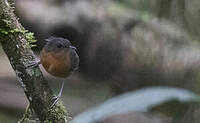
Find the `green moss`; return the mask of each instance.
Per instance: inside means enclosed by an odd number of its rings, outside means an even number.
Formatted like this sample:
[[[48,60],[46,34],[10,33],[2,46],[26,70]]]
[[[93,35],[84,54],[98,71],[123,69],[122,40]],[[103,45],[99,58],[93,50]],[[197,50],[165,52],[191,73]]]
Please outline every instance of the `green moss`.
[[[6,25],[6,27],[10,27],[11,25],[11,21],[10,20],[2,19],[2,20]]]
[[[28,32],[24,34],[26,35],[25,36],[28,42],[31,47],[35,47],[37,45],[34,44],[32,44],[37,42],[37,40],[35,40],[34,33],[30,32]]]
[[[20,29],[16,28],[16,29],[11,30],[8,32],[15,33],[22,33],[24,35],[28,42],[31,47],[37,46],[32,43],[36,43],[37,41],[36,39],[35,41],[34,33],[30,32],[29,31],[24,29]]]
[[[0,33],[2,33],[4,35],[8,35],[8,32],[0,28]]]
[[[46,123],[52,123],[49,121],[56,121],[54,122],[63,121],[62,123],[68,122],[67,121],[68,117],[67,116],[67,112],[65,108],[61,102],[60,102],[56,105],[57,106],[49,109],[47,114],[49,117],[50,118],[43,122]],[[63,117],[64,116],[66,117]]]
[[[40,123],[39,119],[37,117],[34,112],[30,107],[31,106],[27,106],[26,110],[22,118],[22,119],[19,120],[18,123]]]
[[[1,22],[3,22],[4,26],[3,27],[5,28],[0,28],[0,33],[7,36],[9,33],[15,34],[16,33],[20,34],[20,33],[25,36],[26,40],[27,40],[30,47],[34,47],[37,45],[33,44],[37,42],[37,41],[34,36],[34,33],[30,32],[27,30],[23,28],[22,29],[18,28],[12,29],[11,26],[11,22],[6,20],[2,20]]]
[[[0,26],[1,25],[0,27],[4,27],[2,28],[0,28],[0,33],[4,35],[8,35],[9,33],[9,27],[11,26],[11,22],[8,20],[2,19],[0,22],[1,22]]]
[[[55,106],[57,107],[50,108],[47,113],[47,114],[49,118],[44,121],[43,123],[53,123],[52,121],[56,122],[57,123],[67,123],[67,119],[69,119],[68,115],[67,117],[67,112],[65,108],[61,102],[60,102]],[[31,110],[29,106],[28,106],[24,114],[22,119],[17,122],[20,123],[40,123],[39,119],[38,119],[33,110]]]

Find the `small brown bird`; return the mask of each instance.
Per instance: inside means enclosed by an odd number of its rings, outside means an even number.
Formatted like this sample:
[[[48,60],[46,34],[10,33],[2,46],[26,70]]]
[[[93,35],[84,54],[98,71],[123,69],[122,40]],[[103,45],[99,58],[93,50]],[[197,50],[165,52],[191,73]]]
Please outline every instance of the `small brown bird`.
[[[46,45],[43,48],[40,54],[40,62],[46,71],[52,75],[56,77],[62,78],[66,78],[74,72],[74,71],[78,69],[79,63],[79,57],[76,52],[76,48],[75,47],[71,45],[70,41],[66,39],[58,37],[51,37],[45,40],[47,41]],[[55,100],[52,106],[56,104],[60,97],[62,93],[64,84],[64,80],[63,80],[61,89],[58,95],[58,96],[55,97]]]

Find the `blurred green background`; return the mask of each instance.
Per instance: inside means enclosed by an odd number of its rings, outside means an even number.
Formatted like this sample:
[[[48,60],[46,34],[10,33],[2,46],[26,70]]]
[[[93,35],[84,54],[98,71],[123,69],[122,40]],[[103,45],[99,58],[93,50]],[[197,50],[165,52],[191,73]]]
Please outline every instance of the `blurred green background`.
[[[62,100],[67,107],[71,116],[75,116],[91,107],[95,106],[114,96],[141,88],[153,86],[164,86],[184,88],[193,92],[198,95],[200,91],[199,75],[200,73],[200,21],[200,1],[198,0],[103,0],[100,1],[94,0],[16,0],[14,5],[15,7],[15,12],[23,26],[35,34],[37,41],[37,46],[32,49],[37,55],[46,42],[43,40],[51,36],[55,36],[67,38],[71,41],[73,45],[77,47],[80,58],[80,69],[74,74],[66,80]],[[0,52],[0,122],[11,123],[22,117],[24,111],[28,103],[22,89],[18,83],[15,74],[1,47]],[[62,84],[59,79],[51,76],[41,67],[42,71],[56,94]]]

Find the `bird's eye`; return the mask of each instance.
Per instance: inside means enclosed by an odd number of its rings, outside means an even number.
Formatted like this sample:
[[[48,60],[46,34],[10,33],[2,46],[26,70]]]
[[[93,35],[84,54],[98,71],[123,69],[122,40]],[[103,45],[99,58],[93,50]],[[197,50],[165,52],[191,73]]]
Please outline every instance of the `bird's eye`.
[[[62,44],[57,44],[57,48],[62,48]]]

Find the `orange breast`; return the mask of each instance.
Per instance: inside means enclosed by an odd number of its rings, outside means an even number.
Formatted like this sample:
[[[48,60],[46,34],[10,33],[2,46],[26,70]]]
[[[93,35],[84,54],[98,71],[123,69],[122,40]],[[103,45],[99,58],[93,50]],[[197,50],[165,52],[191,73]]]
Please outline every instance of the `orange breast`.
[[[70,75],[70,69],[71,65],[70,61],[69,52],[68,52],[65,50],[62,51],[57,53],[47,52],[44,50],[42,50],[41,54],[40,52],[40,57],[41,63],[46,71],[52,75],[57,77],[61,77],[64,78]]]

